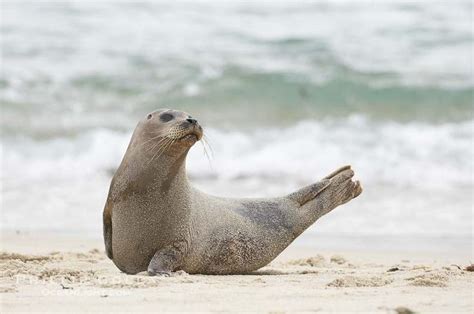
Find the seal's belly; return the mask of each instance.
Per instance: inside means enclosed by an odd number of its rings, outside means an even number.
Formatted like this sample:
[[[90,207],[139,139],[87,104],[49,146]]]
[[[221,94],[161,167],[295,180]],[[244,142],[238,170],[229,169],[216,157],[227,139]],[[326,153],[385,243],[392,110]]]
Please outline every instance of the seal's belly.
[[[197,242],[206,244],[202,251],[193,251],[184,269],[187,273],[216,274],[239,274],[252,272],[266,265],[272,260],[285,248],[292,242],[293,238],[291,234],[257,228],[253,225],[241,226],[235,226],[227,225],[218,227],[209,233],[205,239],[201,239]],[[277,243],[274,239],[278,239]]]
[[[184,270],[189,273],[216,274],[237,274],[252,272],[266,265],[294,240],[292,229],[288,227],[288,219],[284,213],[285,209],[267,202],[259,201],[255,204],[248,204],[241,200],[210,197],[198,193],[193,200],[193,225],[191,229],[195,232],[192,237],[192,249],[185,264]],[[255,205],[261,204],[260,208]]]

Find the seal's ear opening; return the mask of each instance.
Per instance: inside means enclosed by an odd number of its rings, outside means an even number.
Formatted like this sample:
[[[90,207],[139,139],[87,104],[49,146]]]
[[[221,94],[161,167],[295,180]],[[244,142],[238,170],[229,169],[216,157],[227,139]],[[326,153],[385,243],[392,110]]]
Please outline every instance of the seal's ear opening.
[[[147,119],[150,120],[153,116],[151,113],[147,115]]]

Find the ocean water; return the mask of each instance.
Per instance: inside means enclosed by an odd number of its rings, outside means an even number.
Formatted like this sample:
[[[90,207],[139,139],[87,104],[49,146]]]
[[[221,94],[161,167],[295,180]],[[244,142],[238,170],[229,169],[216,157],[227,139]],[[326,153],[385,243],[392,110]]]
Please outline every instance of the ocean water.
[[[351,164],[364,187],[364,193],[357,199],[327,215],[306,232],[305,239],[325,234],[375,238],[383,236],[472,239],[473,217],[473,162],[474,156],[472,3],[468,0],[410,1],[287,1],[262,2],[222,1],[140,1],[2,1],[0,42],[2,54],[1,81],[1,185],[2,229],[71,231],[100,236],[102,211],[112,174],[120,162],[137,120],[156,108],[173,108],[187,111],[201,122],[213,148],[213,157],[208,161],[199,142],[190,152],[188,168],[190,178],[201,190],[218,195],[244,197],[280,196],[318,179],[342,165]]]

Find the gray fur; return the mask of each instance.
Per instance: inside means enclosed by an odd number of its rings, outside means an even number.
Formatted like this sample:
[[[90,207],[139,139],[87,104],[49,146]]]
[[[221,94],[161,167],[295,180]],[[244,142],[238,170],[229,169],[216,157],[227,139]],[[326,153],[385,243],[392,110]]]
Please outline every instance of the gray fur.
[[[186,156],[194,141],[190,140],[177,140],[157,158],[155,150],[144,144],[156,145],[157,141],[172,134],[174,139],[193,132],[199,140],[203,129],[199,126],[183,127],[183,122],[189,114],[171,110],[160,110],[153,113],[153,118],[143,120],[138,124],[123,160],[112,181],[104,213],[104,237],[108,255],[120,270],[132,274],[147,270],[150,275],[165,274],[182,269],[189,273],[214,274],[238,274],[251,272],[268,264],[298,236],[321,216],[359,195],[362,190],[359,182],[350,180],[354,174],[349,166],[343,167],[322,180],[283,197],[267,199],[236,199],[211,196],[194,188],[187,179],[185,166]],[[164,124],[154,117],[164,111],[171,112],[176,116],[176,120]],[[157,133],[162,136],[153,141]]]

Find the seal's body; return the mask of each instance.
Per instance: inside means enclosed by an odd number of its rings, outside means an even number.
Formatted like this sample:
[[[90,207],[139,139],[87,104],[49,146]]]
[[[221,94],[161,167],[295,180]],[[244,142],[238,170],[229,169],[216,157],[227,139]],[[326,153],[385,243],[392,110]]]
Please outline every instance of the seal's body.
[[[269,263],[299,235],[320,217],[340,205],[359,195],[362,190],[359,182],[352,182],[353,171],[347,165],[320,181],[284,197],[267,199],[233,199],[210,196],[194,188],[187,179],[185,165],[186,155],[192,145],[202,137],[202,129],[197,122],[185,113],[172,110],[160,110],[150,114],[138,124],[123,160],[112,181],[104,213],[104,235],[107,254],[121,271],[132,274],[147,270],[150,275],[165,274],[178,270],[183,270],[189,273],[214,274],[234,274],[247,273],[258,269]]]

